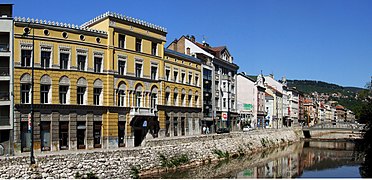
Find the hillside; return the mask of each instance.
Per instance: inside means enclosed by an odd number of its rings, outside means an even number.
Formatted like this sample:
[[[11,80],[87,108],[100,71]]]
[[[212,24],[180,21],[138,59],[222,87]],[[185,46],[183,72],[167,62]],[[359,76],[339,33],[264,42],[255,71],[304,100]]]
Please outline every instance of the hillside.
[[[324,82],[320,81],[306,80],[287,80],[287,83],[288,87],[296,87],[297,89],[305,94],[310,95],[315,92],[319,94],[324,93],[324,94],[328,94],[329,96],[328,100],[333,100],[338,101],[338,103],[349,109],[353,111],[358,115],[360,108],[363,103],[362,99],[356,97],[360,97],[359,93],[366,89],[355,87],[344,87],[334,84]],[[333,92],[337,94],[337,96],[332,96]]]

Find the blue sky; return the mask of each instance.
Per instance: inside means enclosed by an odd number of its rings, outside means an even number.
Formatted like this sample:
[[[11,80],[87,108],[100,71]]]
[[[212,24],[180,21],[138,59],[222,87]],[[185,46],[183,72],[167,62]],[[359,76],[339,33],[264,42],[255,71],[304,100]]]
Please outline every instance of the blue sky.
[[[240,66],[239,72],[243,71],[252,74],[258,74],[262,70],[264,74],[274,73],[276,80],[286,75],[287,79],[300,79],[319,80],[346,86],[364,87],[372,75],[372,1],[362,0],[237,0],[230,1],[222,0],[188,0],[184,1],[166,0],[77,0],[50,1],[40,0],[27,1],[15,0],[5,0],[1,3],[14,3],[14,16],[37,18],[82,25],[81,24],[107,11],[113,11],[168,28],[167,45],[176,38],[187,34],[196,36],[197,41],[202,41],[204,36],[207,42],[213,46],[226,45],[234,58],[234,62]]]

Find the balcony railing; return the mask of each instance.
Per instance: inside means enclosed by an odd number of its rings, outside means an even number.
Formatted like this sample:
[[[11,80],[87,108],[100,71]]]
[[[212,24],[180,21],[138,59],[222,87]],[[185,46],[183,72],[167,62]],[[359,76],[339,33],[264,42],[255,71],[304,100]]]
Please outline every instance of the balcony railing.
[[[9,119],[11,119],[7,116],[0,116],[0,126],[6,126],[10,125]]]
[[[0,76],[9,76],[9,67],[0,67]]]
[[[1,43],[0,44],[0,52],[9,52],[9,44]]]
[[[134,107],[130,110],[130,114],[133,115],[145,115],[154,116],[157,111],[157,109],[156,108],[146,107]]]
[[[9,97],[10,93],[8,92],[0,92],[0,101],[8,101],[11,99]]]

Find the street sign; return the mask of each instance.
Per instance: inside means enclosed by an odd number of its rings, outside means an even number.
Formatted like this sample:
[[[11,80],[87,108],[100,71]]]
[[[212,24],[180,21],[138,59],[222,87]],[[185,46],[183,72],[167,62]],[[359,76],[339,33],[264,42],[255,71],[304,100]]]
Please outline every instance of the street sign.
[[[226,112],[222,112],[221,118],[222,117],[221,119],[224,121],[227,121],[227,113]]]
[[[143,123],[143,127],[147,127],[147,122],[146,119]]]

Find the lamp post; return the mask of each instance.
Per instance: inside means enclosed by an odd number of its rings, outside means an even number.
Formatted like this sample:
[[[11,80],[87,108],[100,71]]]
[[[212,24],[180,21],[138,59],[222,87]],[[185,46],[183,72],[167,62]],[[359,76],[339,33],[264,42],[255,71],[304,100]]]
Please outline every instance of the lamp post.
[[[35,46],[34,39],[34,28],[32,28],[32,60],[31,67],[32,71],[31,78],[31,104],[30,108],[31,114],[31,125],[30,123],[31,129],[30,131],[31,135],[31,141],[30,160],[30,165],[35,164],[34,149],[34,58],[34,44]],[[23,33],[24,36],[29,36],[30,32],[30,30],[28,30],[29,31]],[[29,22],[27,26],[28,29],[29,29],[31,22]]]

